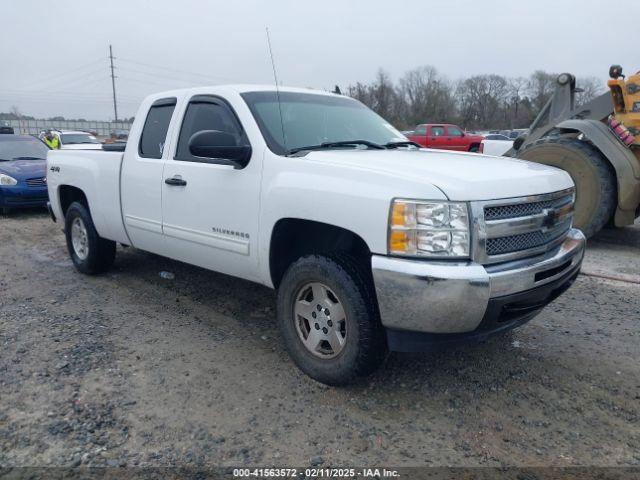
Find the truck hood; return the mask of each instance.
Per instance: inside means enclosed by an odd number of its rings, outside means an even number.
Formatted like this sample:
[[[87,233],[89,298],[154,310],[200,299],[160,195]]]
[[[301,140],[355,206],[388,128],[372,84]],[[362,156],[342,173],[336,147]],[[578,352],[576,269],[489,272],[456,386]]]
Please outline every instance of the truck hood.
[[[39,177],[44,177],[46,173],[46,160],[15,160],[13,161],[0,161],[0,173],[8,175],[19,181]]]
[[[308,153],[305,160],[324,163],[330,163],[338,167],[377,173],[398,179],[405,179],[413,182],[418,181],[437,186],[450,200],[459,201],[489,200],[548,193],[572,187],[573,182],[567,173],[556,168],[517,159],[428,149],[415,150],[397,149],[395,150],[339,150],[313,151]],[[397,196],[402,196],[403,192],[399,191]]]

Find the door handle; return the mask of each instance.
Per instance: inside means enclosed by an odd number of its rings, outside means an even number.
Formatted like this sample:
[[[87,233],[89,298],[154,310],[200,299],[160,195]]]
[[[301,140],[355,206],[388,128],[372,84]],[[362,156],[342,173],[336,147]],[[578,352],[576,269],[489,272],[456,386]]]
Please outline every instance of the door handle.
[[[168,185],[175,186],[186,186],[187,182],[180,177],[179,176],[175,176],[170,178],[165,179],[165,183]]]

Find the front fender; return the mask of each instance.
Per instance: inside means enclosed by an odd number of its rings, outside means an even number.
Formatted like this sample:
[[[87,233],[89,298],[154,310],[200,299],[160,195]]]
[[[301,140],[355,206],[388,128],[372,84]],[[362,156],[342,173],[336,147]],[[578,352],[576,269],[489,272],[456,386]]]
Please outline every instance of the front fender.
[[[446,200],[444,194],[434,186],[417,180],[413,181],[391,177],[373,172],[346,168],[336,168],[335,165],[307,162],[303,159],[294,159],[272,157],[266,162],[261,199],[259,255],[263,279],[270,278],[268,260],[273,229],[278,221],[285,218],[308,220],[343,228],[361,237],[371,252],[383,255],[387,253],[387,230],[391,200],[396,197],[434,199]]]

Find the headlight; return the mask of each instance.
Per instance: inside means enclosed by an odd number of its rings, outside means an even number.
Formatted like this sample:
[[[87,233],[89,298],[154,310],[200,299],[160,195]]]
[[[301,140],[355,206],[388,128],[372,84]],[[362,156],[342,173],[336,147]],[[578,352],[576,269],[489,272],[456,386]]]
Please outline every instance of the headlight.
[[[4,174],[0,174],[0,185],[7,186],[12,186],[17,184],[17,180],[14,178],[8,175]]]
[[[463,202],[439,202],[404,200],[393,200],[391,208],[388,243],[389,254],[396,255],[465,258],[469,258],[470,248],[469,216],[467,204]]]

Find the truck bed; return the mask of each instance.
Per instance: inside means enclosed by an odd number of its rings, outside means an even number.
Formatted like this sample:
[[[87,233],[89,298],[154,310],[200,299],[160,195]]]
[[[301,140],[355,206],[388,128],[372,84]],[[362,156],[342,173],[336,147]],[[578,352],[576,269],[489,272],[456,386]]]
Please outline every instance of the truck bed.
[[[53,211],[57,218],[64,222],[64,215],[59,200],[60,196],[55,193],[66,185],[71,185],[82,190],[87,197],[96,229],[100,236],[125,244],[130,244],[122,220],[120,193],[120,181],[123,153],[94,150],[53,150],[48,153],[47,160],[47,180],[50,200]]]

